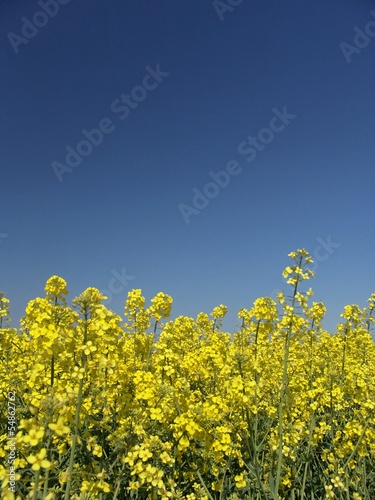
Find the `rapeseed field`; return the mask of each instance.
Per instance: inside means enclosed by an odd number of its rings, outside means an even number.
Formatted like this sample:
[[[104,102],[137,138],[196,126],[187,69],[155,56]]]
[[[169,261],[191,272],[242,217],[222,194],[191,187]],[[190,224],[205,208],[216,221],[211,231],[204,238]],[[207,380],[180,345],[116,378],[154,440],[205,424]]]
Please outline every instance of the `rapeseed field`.
[[[257,299],[251,308],[239,310],[239,328],[233,335],[222,331],[222,320],[228,309],[220,304],[209,314],[201,313],[195,318],[182,316],[170,321],[172,297],[160,292],[148,304],[140,289],[128,292],[123,318],[105,307],[105,298],[98,289],[90,288],[67,304],[67,283],[58,276],[51,277],[45,285],[45,297],[30,301],[19,329],[8,327],[9,302],[3,294],[0,299],[0,404],[1,418],[0,447],[1,499],[64,499],[127,499],[246,500],[307,499],[374,500],[375,493],[375,345],[371,335],[374,323],[375,292],[364,307],[345,306],[335,333],[327,333],[322,325],[326,309],[323,303],[313,301],[313,292],[306,282],[315,275],[310,269],[313,260],[304,248],[288,254],[292,263],[283,271],[287,291],[278,294],[277,300],[267,297]]]

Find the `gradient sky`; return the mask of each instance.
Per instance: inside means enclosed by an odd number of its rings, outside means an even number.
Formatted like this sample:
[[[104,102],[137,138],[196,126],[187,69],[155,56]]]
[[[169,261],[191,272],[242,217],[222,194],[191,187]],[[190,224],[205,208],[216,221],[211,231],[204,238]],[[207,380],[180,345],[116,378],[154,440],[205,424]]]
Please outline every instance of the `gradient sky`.
[[[288,290],[280,273],[289,263],[288,252],[304,247],[320,258],[312,284],[316,300],[322,300],[328,308],[324,326],[332,332],[345,305],[356,303],[363,307],[375,288],[374,233],[375,79],[375,2],[363,0],[302,1],[298,0],[230,0],[234,7],[209,0],[165,1],[69,1],[44,7],[55,15],[39,15],[47,1],[1,0],[1,152],[0,288],[11,300],[12,325],[16,327],[28,301],[42,295],[45,282],[54,273],[67,279],[71,299],[90,286],[113,291],[109,306],[121,314],[128,289],[141,287],[148,301],[160,290],[173,296],[173,317],[208,312],[221,303],[229,306],[224,328],[234,331],[239,308],[251,306],[256,297],[272,295],[279,289]],[[100,124],[107,127],[101,143],[59,180],[51,164],[66,164],[67,146],[76,151],[85,130],[97,129]],[[214,174],[229,167],[236,168],[226,187],[207,186]],[[193,205],[194,193],[205,191],[214,195],[197,209]],[[285,124],[273,117],[284,109],[294,117]],[[192,207],[195,211],[184,219],[180,204]],[[248,137],[254,137],[259,150],[245,146]],[[128,109],[118,101],[132,96]],[[357,35],[367,27],[372,38]],[[163,76],[145,78],[159,69]],[[271,134],[266,130],[271,124],[279,130]],[[33,33],[32,20],[41,26]],[[258,142],[258,133],[267,143]]]

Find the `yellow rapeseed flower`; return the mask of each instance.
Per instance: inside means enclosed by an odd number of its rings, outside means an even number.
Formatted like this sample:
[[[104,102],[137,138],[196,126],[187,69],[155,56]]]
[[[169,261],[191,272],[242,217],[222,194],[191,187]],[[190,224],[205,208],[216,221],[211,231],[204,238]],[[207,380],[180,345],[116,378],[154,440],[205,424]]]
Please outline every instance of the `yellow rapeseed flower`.
[[[39,468],[43,468],[47,469],[51,467],[51,462],[45,459],[47,452],[46,448],[42,448],[38,453],[37,455],[31,455],[27,457],[27,461],[31,464],[32,464],[32,470],[37,471],[41,469]]]

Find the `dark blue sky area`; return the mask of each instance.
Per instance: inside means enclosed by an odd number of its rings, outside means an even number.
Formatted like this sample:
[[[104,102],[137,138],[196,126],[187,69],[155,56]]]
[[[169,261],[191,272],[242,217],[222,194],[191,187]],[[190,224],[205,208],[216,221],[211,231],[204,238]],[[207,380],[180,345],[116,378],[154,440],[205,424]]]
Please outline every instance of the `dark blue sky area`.
[[[128,289],[141,287],[148,300],[161,290],[174,297],[173,317],[183,314],[194,316],[223,302],[230,309],[224,327],[233,332],[238,309],[250,306],[257,297],[269,295],[284,287],[281,275],[291,251],[303,246],[318,257],[314,299],[324,301],[328,308],[325,328],[333,331],[345,304],[363,305],[375,289],[374,234],[375,24],[375,1],[343,0],[304,2],[300,0],[157,1],[20,1],[1,2],[1,156],[0,287],[11,300],[13,323],[16,327],[29,299],[42,295],[45,282],[54,273],[66,278],[72,298],[90,285],[110,292],[109,306],[121,314]]]

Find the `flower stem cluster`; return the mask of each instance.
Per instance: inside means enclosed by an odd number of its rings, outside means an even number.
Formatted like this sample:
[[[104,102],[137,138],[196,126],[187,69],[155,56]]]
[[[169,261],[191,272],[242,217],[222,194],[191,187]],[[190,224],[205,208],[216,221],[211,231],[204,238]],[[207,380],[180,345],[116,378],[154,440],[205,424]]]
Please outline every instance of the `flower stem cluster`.
[[[309,267],[313,260],[304,248],[289,255],[293,262],[282,272],[291,291],[278,293],[277,300],[263,296],[238,312],[241,324],[234,335],[222,331],[222,320],[227,312],[226,306],[220,304],[209,314],[202,312],[195,318],[182,316],[170,321],[172,298],[161,291],[147,305],[141,289],[129,291],[122,318],[105,306],[105,297],[96,288],[89,288],[68,304],[67,283],[55,275],[47,281],[44,295],[29,302],[19,330],[0,326],[0,412],[2,421],[6,420],[7,392],[16,392],[17,430],[14,441],[18,453],[15,460],[17,491],[11,492],[6,460],[11,448],[5,431],[0,436],[0,481],[3,499],[133,499],[211,500],[324,498],[361,500],[375,498],[374,458],[375,454],[375,346],[371,336],[375,313],[375,293],[370,298],[365,309],[355,305],[346,306],[336,332],[328,333],[323,326],[326,309],[322,302],[311,302],[313,291],[303,287],[313,274]],[[0,321],[9,317],[9,301],[0,294]]]

